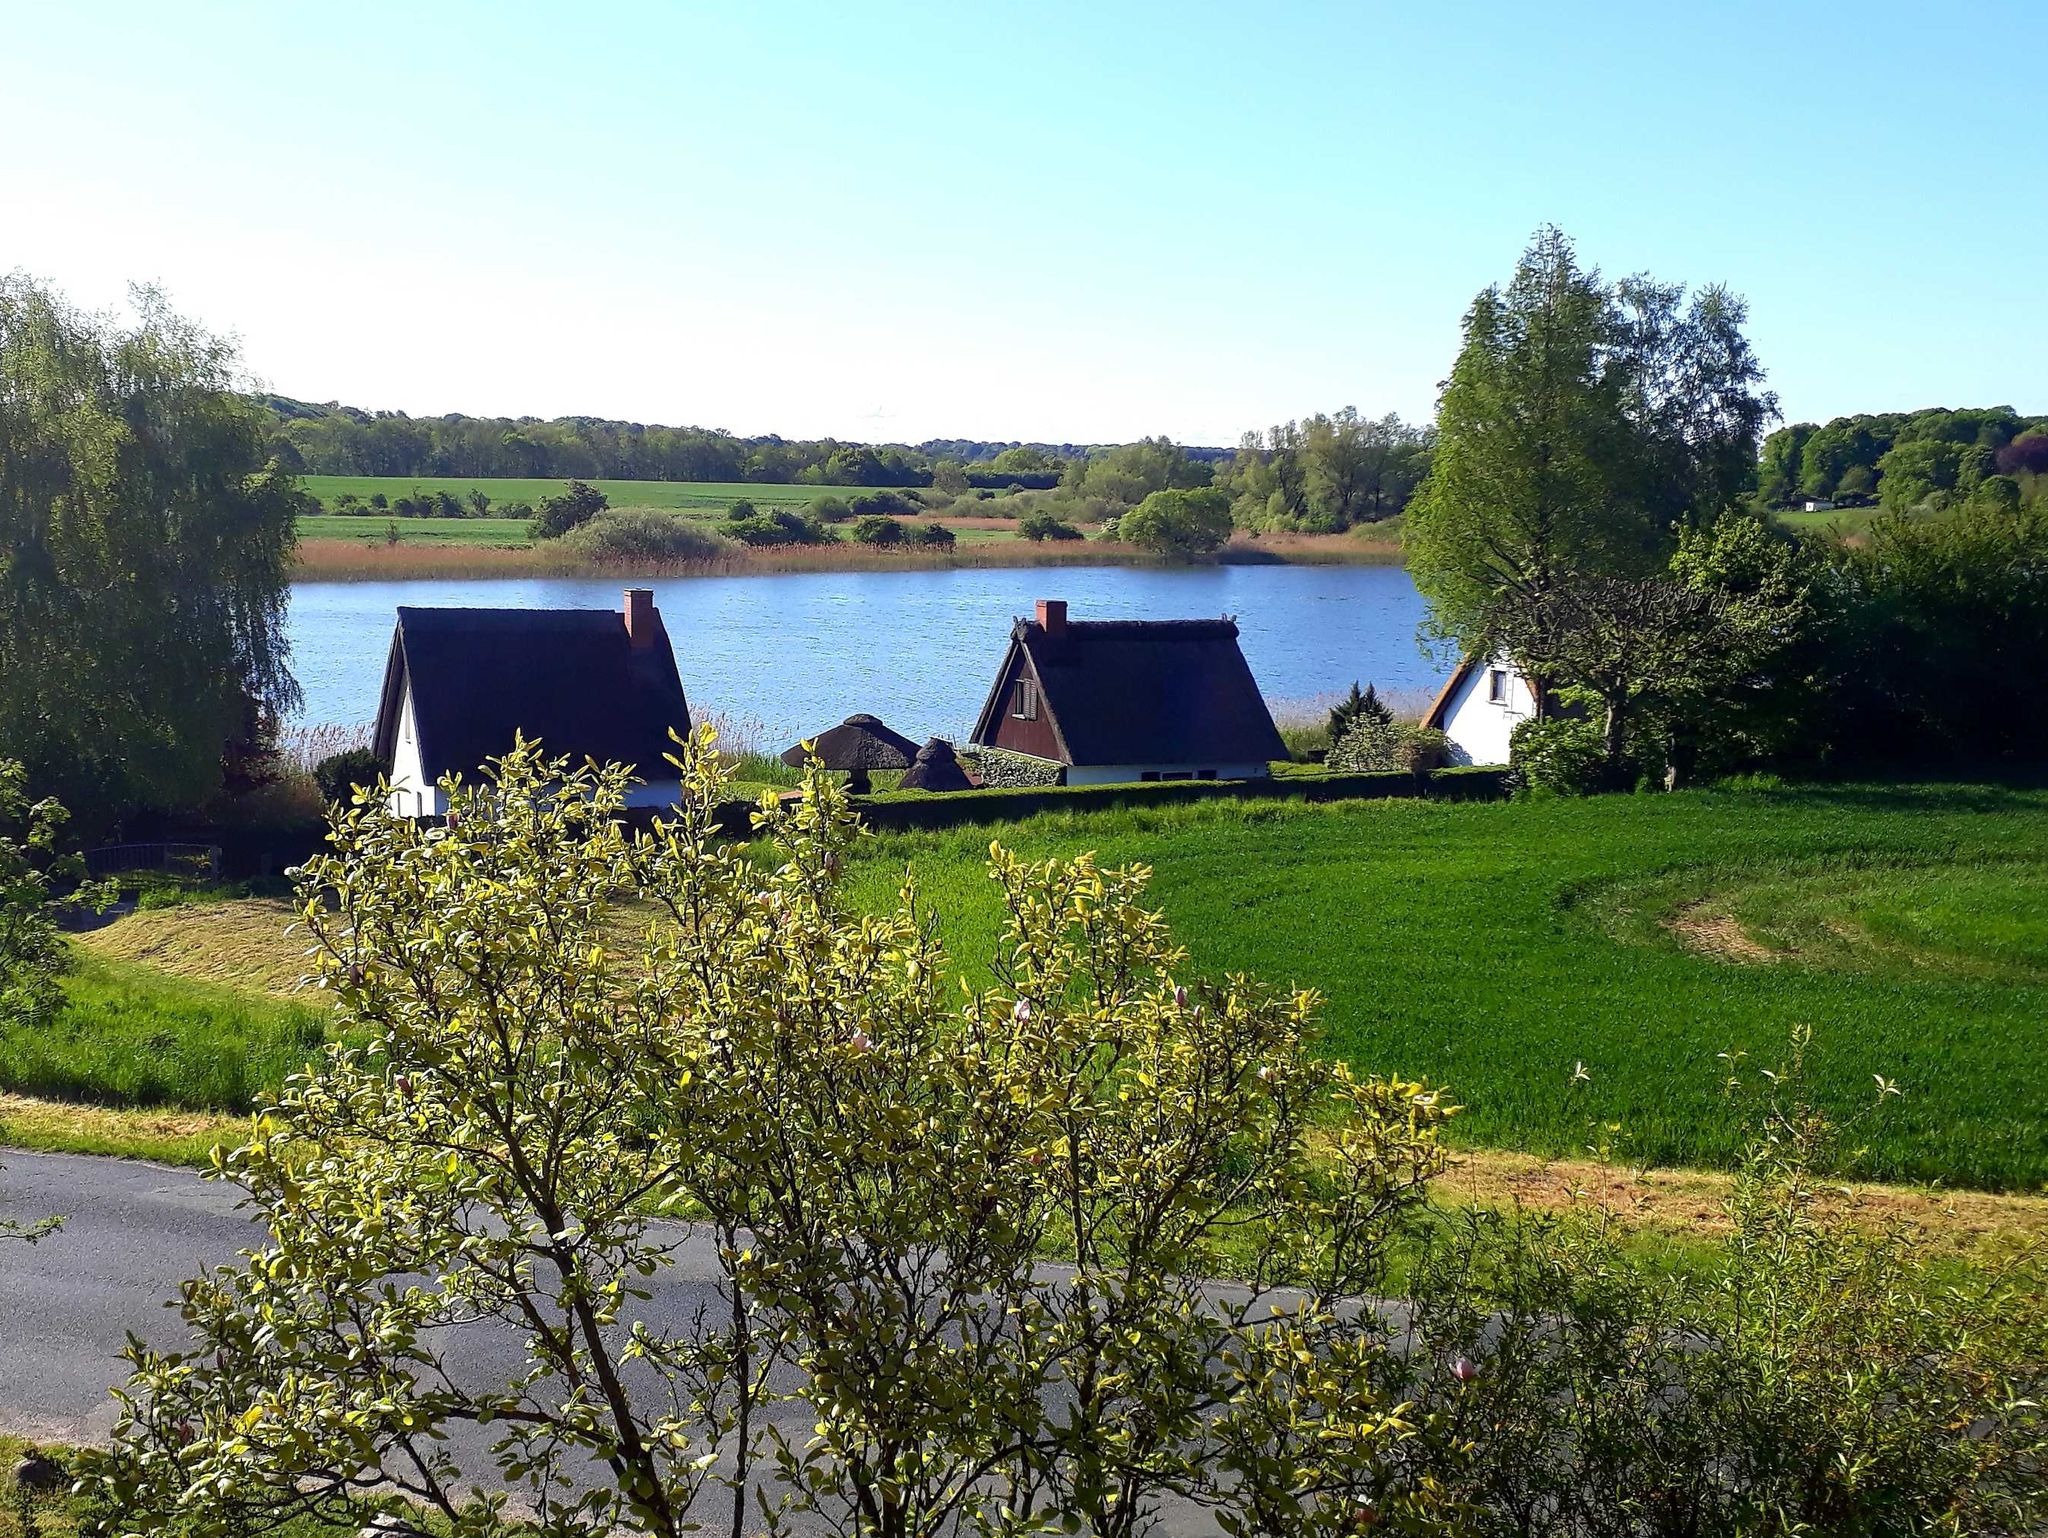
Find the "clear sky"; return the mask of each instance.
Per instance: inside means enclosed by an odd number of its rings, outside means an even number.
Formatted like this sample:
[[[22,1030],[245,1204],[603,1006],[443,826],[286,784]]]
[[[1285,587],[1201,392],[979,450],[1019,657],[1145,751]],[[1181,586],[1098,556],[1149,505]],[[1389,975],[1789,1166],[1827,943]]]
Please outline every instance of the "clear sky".
[[[0,2],[0,258],[98,307],[153,279],[188,313],[237,336],[262,383],[298,397],[428,413],[599,415],[811,437],[1234,441],[1241,429],[1340,405],[1426,418],[1473,292],[1505,276],[1535,226],[1554,221],[1603,269],[1730,284],[1752,302],[1752,334],[1790,419],[1934,404],[2048,407],[2041,297],[2048,270],[2046,3],[1764,3],[938,4],[282,5]]]

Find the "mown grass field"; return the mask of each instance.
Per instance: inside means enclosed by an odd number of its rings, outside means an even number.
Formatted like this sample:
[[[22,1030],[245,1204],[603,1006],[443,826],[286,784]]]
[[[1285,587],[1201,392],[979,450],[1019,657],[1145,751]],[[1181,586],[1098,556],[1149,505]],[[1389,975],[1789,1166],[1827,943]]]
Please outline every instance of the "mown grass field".
[[[1739,1154],[1743,1116],[1724,1089],[1730,1051],[1745,1082],[1784,1059],[1794,1027],[1811,1027],[1810,1086],[1868,1150],[1854,1168],[1865,1176],[2030,1191],[2048,1181],[2048,977],[2040,965],[2043,870],[2048,868],[2048,794],[1968,786],[1722,792],[1482,805],[1215,803],[876,839],[855,870],[861,900],[879,905],[912,868],[956,957],[987,957],[997,936],[998,902],[982,871],[991,835],[1034,857],[1094,850],[1107,862],[1151,865],[1155,896],[1201,971],[1311,986],[1327,995],[1325,1049],[1365,1069],[1441,1080],[1467,1108],[1455,1126],[1461,1143],[1567,1156],[1599,1145],[1648,1164],[1727,1167]],[[1759,925],[1751,953],[1712,943],[1683,922],[1696,904],[1720,897]],[[1879,1117],[1858,1120],[1875,1099],[1875,1074],[1899,1085]],[[1792,938],[1819,929],[1833,943],[1813,954]]]

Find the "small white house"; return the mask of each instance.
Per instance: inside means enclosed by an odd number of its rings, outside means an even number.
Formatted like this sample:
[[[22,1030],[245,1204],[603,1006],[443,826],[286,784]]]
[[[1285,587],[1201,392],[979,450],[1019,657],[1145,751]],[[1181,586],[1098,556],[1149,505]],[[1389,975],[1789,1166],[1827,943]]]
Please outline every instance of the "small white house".
[[[679,778],[664,756],[673,749],[668,732],[688,733],[690,718],[673,651],[650,589],[629,589],[622,611],[399,608],[375,733],[375,751],[390,768],[390,810],[398,816],[445,816],[448,801],[438,782],[452,771],[473,782],[485,760],[507,752],[521,733],[553,755],[627,764],[645,783],[629,792],[629,806],[669,806],[679,797]]]
[[[1497,765],[1509,762],[1511,734],[1517,725],[1537,714],[1537,697],[1530,682],[1507,656],[1484,662],[1468,656],[1444,686],[1422,724],[1446,734],[1450,762],[1461,765]]]
[[[1802,511],[1809,513],[1832,511],[1836,509],[1836,504],[1831,499],[1816,497],[1808,497],[1802,501]]]

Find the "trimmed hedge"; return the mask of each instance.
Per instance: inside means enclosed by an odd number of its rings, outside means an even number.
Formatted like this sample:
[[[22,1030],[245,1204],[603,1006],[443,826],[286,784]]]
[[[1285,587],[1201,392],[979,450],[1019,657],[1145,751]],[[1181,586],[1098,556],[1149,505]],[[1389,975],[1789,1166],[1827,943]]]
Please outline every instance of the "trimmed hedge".
[[[1505,769],[1459,767],[1420,776],[1407,773],[1362,774],[1309,770],[1262,780],[1141,782],[1114,785],[995,788],[957,792],[889,791],[852,799],[852,805],[866,824],[879,831],[934,830],[963,824],[1018,821],[1047,811],[1079,811],[1216,799],[1248,800],[1297,798],[1312,802],[1423,797],[1438,800],[1491,800],[1505,797]],[[325,846],[324,822],[274,829],[222,828],[182,823],[155,836],[217,844],[222,848],[222,876],[231,879],[275,876],[319,853]],[[715,820],[728,837],[748,838],[756,799],[734,799],[720,803]],[[622,818],[626,825],[647,828],[660,813],[654,808],[634,808]]]
[[[1216,799],[1301,799],[1312,802],[1423,797],[1445,800],[1483,800],[1504,798],[1506,771],[1498,768],[1453,768],[1421,776],[1408,773],[1309,773],[1247,781],[1165,781],[1081,787],[997,788],[938,794],[915,791],[884,792],[856,799],[854,805],[867,825],[882,831],[927,830],[977,822],[1015,821],[1049,811],[1079,811]]]

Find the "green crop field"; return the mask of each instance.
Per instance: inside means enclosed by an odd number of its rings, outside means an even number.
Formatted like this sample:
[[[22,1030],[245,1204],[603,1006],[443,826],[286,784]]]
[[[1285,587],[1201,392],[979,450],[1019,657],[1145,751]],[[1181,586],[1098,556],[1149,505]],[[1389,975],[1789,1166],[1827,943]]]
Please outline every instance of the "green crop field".
[[[653,507],[721,517],[734,500],[749,500],[757,506],[800,506],[829,495],[847,498],[871,488],[739,483],[596,480],[589,483],[606,494],[613,506]],[[494,506],[518,501],[536,506],[543,498],[561,493],[569,483],[564,479],[518,479],[450,477],[375,477],[310,475],[301,478],[304,488],[331,510],[340,494],[351,493],[364,502],[379,492],[391,499],[419,492],[445,491],[464,498],[472,489],[484,491]]]
[[[1456,1123],[1463,1142],[1567,1155],[1601,1143],[1648,1163],[1725,1166],[1738,1154],[1740,1118],[1724,1092],[1725,1052],[1744,1052],[1743,1076],[1782,1061],[1795,1026],[1812,1028],[1811,1080],[1822,1102],[1844,1119],[1862,1115],[1882,1074],[1903,1092],[1854,1135],[1869,1148],[1857,1171],[1869,1176],[2030,1190],[2048,1178],[2048,795],[1984,788],[1920,787],[1724,792],[1504,804],[1210,803],[1170,809],[1046,817],[1008,827],[877,838],[855,870],[862,901],[887,902],[909,865],[959,957],[986,958],[999,916],[983,867],[991,835],[1035,857],[1096,849],[1105,861],[1153,866],[1155,896],[1201,971],[1311,986],[1327,995],[1325,1048],[1362,1069],[1442,1080],[1467,1108]]]
[[[307,476],[303,483],[329,511],[297,520],[301,539],[340,542],[366,547],[384,546],[395,523],[401,547],[451,552],[532,548],[525,518],[443,518],[397,517],[375,510],[344,514],[332,511],[340,494],[351,493],[363,502],[379,491],[391,499],[424,491],[446,490],[462,498],[472,489],[483,490],[495,508],[522,502],[531,505],[562,490],[567,482],[544,480]],[[855,496],[868,488],[602,480],[590,483],[605,491],[615,508],[650,508],[713,524],[721,522],[734,502],[745,498],[759,507],[802,507],[827,495]],[[976,546],[1017,539],[1013,528],[957,527],[958,514],[980,504],[963,504],[952,520],[942,513],[926,519],[906,518],[912,527],[922,520],[949,524],[961,545]],[[850,536],[851,524],[840,527],[842,540]]]
[[[1732,1052],[1751,1087],[1784,1058],[1795,1028],[1811,1028],[1810,1085],[1821,1103],[1850,1125],[1856,1175],[2008,1190],[2040,1190],[2048,1172],[2048,791],[1954,786],[1723,790],[1533,803],[1223,802],[1054,816],[866,841],[850,872],[852,900],[869,908],[891,902],[908,866],[964,970],[987,965],[1000,915],[984,866],[991,836],[1035,858],[1087,851],[1154,869],[1153,894],[1202,973],[1313,987],[1325,996],[1323,1048],[1365,1071],[1430,1077],[1467,1108],[1454,1125],[1463,1144],[1569,1156],[1597,1146],[1646,1164],[1726,1168],[1737,1156],[1746,1112],[1723,1092]],[[63,1020],[44,1037],[0,1040],[0,1088],[106,1104],[238,1109],[308,1054],[321,1032],[310,1004],[272,994],[304,970],[303,942],[285,935],[283,904],[252,898],[136,915],[83,940]],[[1902,1091],[1870,1120],[1878,1074]]]
[[[327,514],[300,518],[296,527],[301,538],[352,540],[370,544],[386,543],[388,523],[397,522],[403,543],[438,547],[522,547],[530,543],[524,519],[441,519],[369,517]]]

